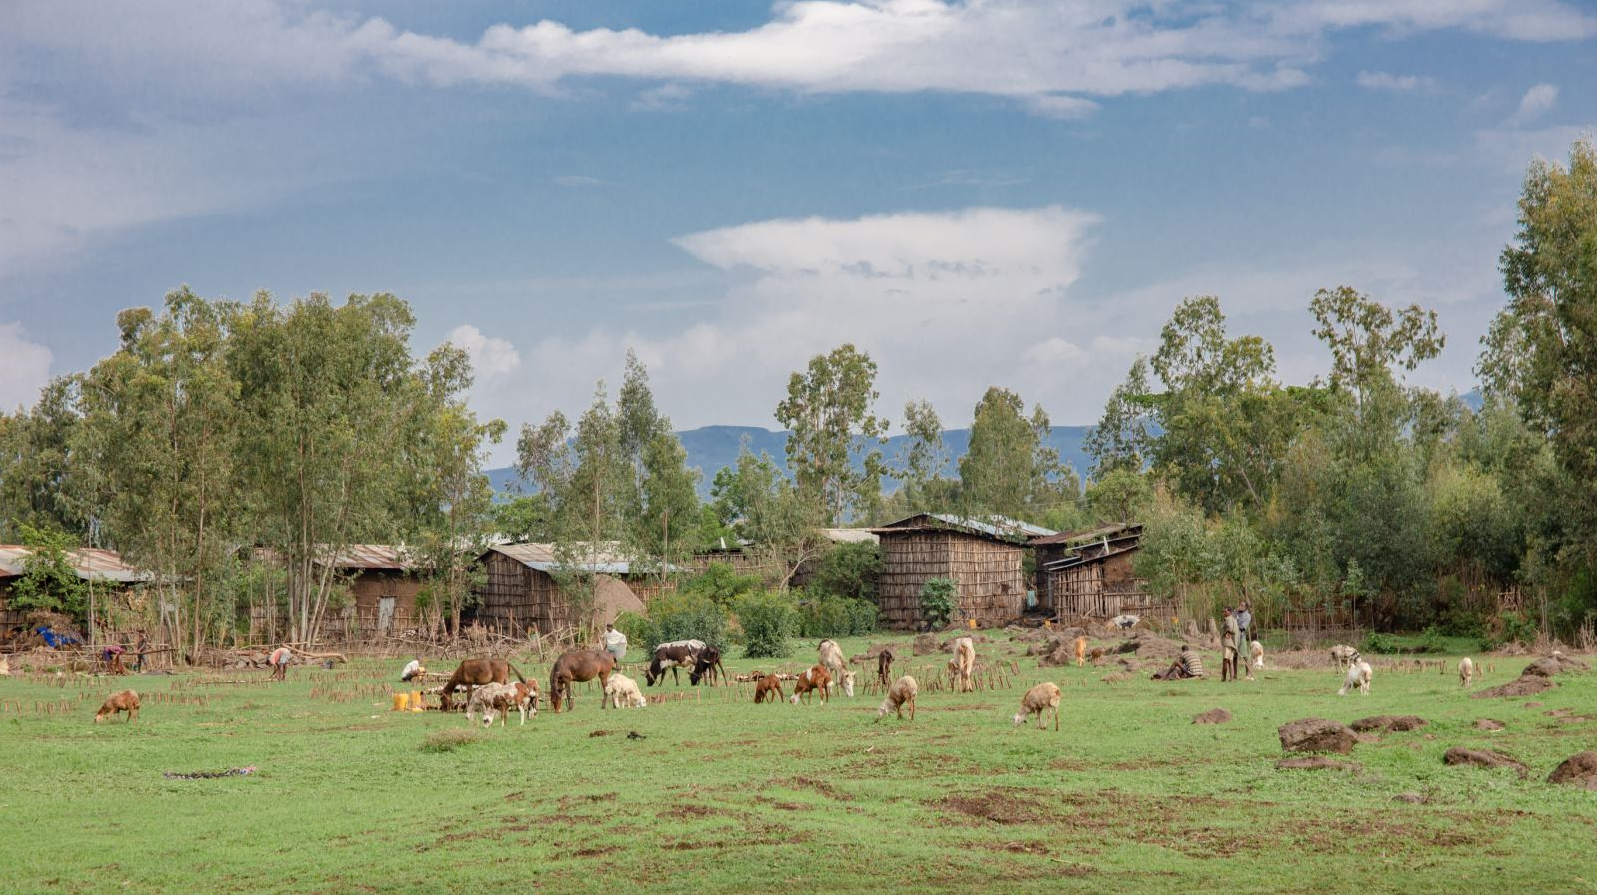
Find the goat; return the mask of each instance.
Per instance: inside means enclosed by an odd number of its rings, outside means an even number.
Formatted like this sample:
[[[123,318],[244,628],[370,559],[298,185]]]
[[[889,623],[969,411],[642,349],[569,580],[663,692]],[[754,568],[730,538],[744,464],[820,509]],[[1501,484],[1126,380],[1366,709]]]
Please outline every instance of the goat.
[[[891,685],[884,700],[878,708],[878,722],[890,712],[895,712],[902,721],[904,706],[908,705],[910,721],[914,721],[916,700],[918,693],[918,684],[912,676],[904,675]]]
[[[1250,642],[1250,652],[1252,659],[1252,668],[1259,670],[1264,669],[1264,649],[1261,643],[1257,639]]]
[[[1369,695],[1373,670],[1369,663],[1363,661],[1359,661],[1349,667],[1343,686],[1338,691],[1338,696],[1345,696],[1350,688],[1358,687],[1362,695]]]
[[[818,646],[818,657],[820,665],[826,668],[831,676],[834,686],[839,686],[848,697],[854,697],[855,673],[847,670],[843,655],[837,643],[830,639],[824,639]]]
[[[974,639],[966,636],[958,638],[954,641],[954,658],[949,661],[949,670],[957,692],[972,692],[975,688],[972,679],[976,658]]]
[[[1028,723],[1032,714],[1037,715],[1040,730],[1044,727],[1044,712],[1051,708],[1053,712],[1056,732],[1059,728],[1059,706],[1061,699],[1060,687],[1051,682],[1043,682],[1032,687],[1021,698],[1021,711],[1016,713],[1013,719],[1015,726]]]
[[[1084,667],[1086,659],[1086,652],[1088,643],[1088,639],[1084,636],[1078,636],[1074,642],[1074,650],[1076,663],[1077,667]]]
[[[1474,674],[1474,663],[1470,657],[1463,657],[1458,664],[1458,671],[1461,687],[1468,688],[1471,684]]]
[[[806,696],[812,691],[818,691],[823,704],[828,701],[828,687],[831,682],[831,675],[822,665],[816,665],[799,675],[794,684],[794,691],[789,700],[793,705],[799,705],[802,696]]]
[[[121,712],[126,712],[128,716],[127,723],[135,722],[140,708],[140,698],[134,690],[126,689],[110,695],[97,712],[94,718],[95,723],[100,723],[105,717],[112,717]]]
[[[517,688],[512,684],[491,682],[472,690],[467,702],[466,715],[468,722],[475,722],[477,716],[481,714],[483,726],[490,727],[497,714],[503,727],[508,711],[498,712],[495,703],[508,707],[517,697]]]
[[[780,678],[775,674],[767,674],[757,682],[755,691],[754,700],[756,704],[767,702],[774,703],[786,698],[782,688]]]
[[[605,686],[605,695],[610,700],[612,707],[621,708],[624,702],[626,707],[645,708],[648,702],[641,693],[636,682],[627,676],[617,673],[611,673]]]
[[[895,657],[891,650],[887,649],[883,649],[877,656],[878,662],[878,680],[881,685],[886,686],[890,684],[892,667]]]

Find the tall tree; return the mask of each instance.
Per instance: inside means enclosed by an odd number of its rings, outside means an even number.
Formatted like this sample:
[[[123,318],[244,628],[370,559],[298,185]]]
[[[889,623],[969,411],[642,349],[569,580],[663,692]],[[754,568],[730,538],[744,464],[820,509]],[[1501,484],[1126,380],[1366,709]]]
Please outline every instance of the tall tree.
[[[1151,391],[1148,379],[1148,361],[1140,356],[1133,362],[1125,380],[1113,389],[1099,422],[1087,435],[1083,447],[1094,460],[1091,474],[1094,479],[1100,479],[1116,471],[1123,470],[1140,473],[1150,454]]]
[[[1333,356],[1329,381],[1332,389],[1343,389],[1352,393],[1358,405],[1362,406],[1369,391],[1393,379],[1396,366],[1412,372],[1420,362],[1436,357],[1445,345],[1445,337],[1439,330],[1436,313],[1413,304],[1396,312],[1347,286],[1320,289],[1311,300],[1310,309],[1319,324],[1312,333],[1325,344]]]
[[[83,465],[72,457],[81,417],[80,404],[81,375],[75,374],[52,379],[31,409],[20,409],[13,415],[0,414],[0,537],[16,540],[21,536],[20,526],[25,523],[40,528],[67,531],[82,541],[92,540],[91,509],[72,474],[85,472]]]
[[[959,463],[962,495],[967,514],[976,515],[995,514],[1022,519],[1065,494],[1053,486],[1063,473],[1056,450],[1049,443],[1050,422],[1042,406],[1036,405],[1028,417],[1020,395],[1002,388],[991,386],[975,408],[968,450]],[[1079,497],[1079,492],[1068,497]]]
[[[881,478],[885,471],[880,445],[884,444],[888,422],[874,414],[876,365],[866,353],[857,350],[852,344],[845,344],[826,354],[813,357],[805,371],[791,374],[787,396],[777,407],[775,418],[790,431],[786,447],[787,459],[801,495],[814,504],[825,521],[832,524],[864,513],[880,499]],[[857,456],[861,468],[853,466]]]
[[[897,459],[898,477],[902,483],[898,493],[901,503],[894,506],[911,511],[934,511],[949,508],[957,498],[957,482],[943,475],[951,463],[951,455],[944,441],[942,421],[931,404],[923,400],[906,402],[904,413],[906,440]]]

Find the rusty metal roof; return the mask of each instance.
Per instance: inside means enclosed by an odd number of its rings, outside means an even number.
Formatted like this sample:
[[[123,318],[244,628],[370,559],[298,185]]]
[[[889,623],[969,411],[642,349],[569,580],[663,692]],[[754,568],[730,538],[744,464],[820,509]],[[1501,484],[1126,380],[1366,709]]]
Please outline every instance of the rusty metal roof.
[[[1139,523],[1112,523],[1091,528],[1036,537],[1029,542],[1031,546],[1065,545],[1118,537],[1124,534],[1137,534],[1143,526]]]
[[[345,570],[392,570],[409,571],[415,567],[408,547],[372,544],[349,544],[337,553],[331,564],[334,569]]]
[[[148,580],[150,575],[123,562],[118,553],[100,548],[77,548],[69,551],[67,555],[78,577],[84,580],[130,583]],[[21,545],[0,545],[0,578],[20,576],[25,573],[26,560],[33,554],[32,548]]]
[[[632,575],[633,557],[623,552],[618,542],[601,542],[590,550],[585,544],[572,544],[567,549],[567,561],[563,562],[555,543],[532,543],[497,545],[488,548],[488,552],[497,552],[517,561],[530,568],[550,572],[562,567],[582,571],[618,575]],[[685,571],[678,567],[672,566],[667,571]]]
[[[960,517],[948,514],[918,513],[908,517],[871,530],[877,533],[894,533],[923,528],[954,530],[1011,543],[1024,543],[1030,538],[1055,535],[1053,530],[998,515],[975,518]]]

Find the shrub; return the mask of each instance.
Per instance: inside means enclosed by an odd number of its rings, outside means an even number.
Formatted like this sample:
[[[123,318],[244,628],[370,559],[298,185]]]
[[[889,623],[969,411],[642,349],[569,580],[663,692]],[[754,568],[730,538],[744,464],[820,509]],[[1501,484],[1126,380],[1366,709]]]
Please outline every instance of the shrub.
[[[807,589],[813,593],[829,595],[847,599],[862,599],[875,603],[878,598],[878,587],[881,568],[880,548],[875,542],[841,544],[831,549],[822,557],[810,579]]]
[[[756,575],[738,574],[729,563],[711,563],[706,571],[686,582],[682,588],[683,592],[707,597],[722,609],[730,609],[744,595],[760,589],[761,579]]]
[[[1508,613],[1497,619],[1500,626],[1495,634],[1489,634],[1481,640],[1481,650],[1490,651],[1512,643],[1529,644],[1537,639],[1539,632],[1535,623],[1518,613]]]
[[[1398,644],[1392,635],[1376,632],[1372,632],[1366,636],[1359,646],[1360,652],[1376,654],[1387,653],[1395,653],[1400,651]]]
[[[432,732],[425,737],[419,748],[422,752],[437,753],[447,753],[481,741],[484,737],[480,732],[467,728],[450,728]]]
[[[802,636],[814,638],[831,638],[867,634],[875,630],[877,615],[877,605],[864,600],[846,599],[829,594],[809,595],[802,596],[797,605],[800,632]]]
[[[640,649],[646,652],[662,641],[657,635],[658,627],[647,615],[631,612],[623,612],[616,618],[615,627],[628,638],[629,649]]]
[[[745,658],[784,657],[791,655],[789,639],[797,633],[799,616],[790,599],[782,593],[766,591],[748,594],[738,602],[738,615],[745,637]]]
[[[931,628],[936,629],[946,627],[953,613],[956,602],[957,587],[953,580],[945,577],[929,578],[923,585],[919,597],[921,611]]]
[[[680,592],[673,594],[663,594],[652,601],[648,612],[647,627],[634,622],[635,629],[645,637],[637,643],[643,650],[651,650],[658,643],[689,639],[698,639],[723,651],[730,645],[730,639],[727,632],[727,614],[712,598],[701,593]],[[631,643],[634,634],[623,628]]]
[[[1443,640],[1443,635],[1440,629],[1433,625],[1427,627],[1421,634],[1416,648],[1419,653],[1446,653],[1446,645]]]

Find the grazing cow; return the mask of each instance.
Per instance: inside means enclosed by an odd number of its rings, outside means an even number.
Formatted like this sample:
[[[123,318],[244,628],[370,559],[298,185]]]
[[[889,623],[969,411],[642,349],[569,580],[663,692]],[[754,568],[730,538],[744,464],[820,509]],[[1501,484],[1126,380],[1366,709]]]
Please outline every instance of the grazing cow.
[[[690,671],[690,684],[696,686],[702,680],[707,679],[712,685],[726,680],[725,668],[721,664],[721,652],[712,645],[705,645],[699,652]]]
[[[1458,671],[1461,687],[1468,688],[1472,681],[1474,674],[1474,663],[1470,657],[1463,657],[1458,664]]]
[[[636,708],[647,708],[647,701],[639,689],[636,682],[631,678],[619,673],[612,673],[605,685],[605,694],[613,708],[631,707]]]
[[[128,724],[136,720],[140,707],[140,698],[134,690],[126,689],[113,694],[107,698],[95,715],[94,720],[97,724],[107,717],[113,717],[118,713],[126,711]]]
[[[1346,645],[1336,645],[1329,650],[1332,659],[1340,670],[1345,670],[1361,661],[1360,653],[1356,648]]]
[[[829,638],[820,642],[818,646],[818,657],[820,665],[826,668],[832,678],[833,686],[840,686],[846,695],[852,698],[854,694],[855,673],[847,670],[843,655],[837,643]]]
[[[497,715],[504,727],[504,718],[508,716],[508,711],[517,694],[516,684],[491,682],[471,690],[466,706],[466,717],[469,723],[474,723],[480,715],[484,727],[490,726]],[[503,706],[504,710],[500,711],[496,706]]]
[[[1040,730],[1044,727],[1044,711],[1052,709],[1055,722],[1055,730],[1059,730],[1059,714],[1058,710],[1061,699],[1060,687],[1051,682],[1044,682],[1034,686],[1025,693],[1021,701],[1021,711],[1016,713],[1013,719],[1015,725],[1019,725],[1029,723],[1031,715],[1036,714]]]
[[[793,705],[798,705],[802,697],[807,697],[803,700],[808,703],[807,695],[812,691],[818,691],[823,704],[828,701],[828,687],[831,682],[831,675],[822,665],[816,665],[799,675],[794,685],[794,692],[789,700]]]
[[[1088,643],[1088,639],[1084,636],[1075,638],[1074,645],[1075,658],[1077,667],[1084,667],[1086,658],[1086,651]]]
[[[466,688],[468,704],[475,687],[492,683],[503,684],[508,683],[510,674],[515,674],[517,680],[524,683],[526,678],[506,660],[494,658],[469,658],[461,662],[441,691],[441,706],[443,711],[452,711],[454,704],[451,697],[461,688]]]
[[[1261,643],[1257,640],[1252,640],[1250,644],[1250,653],[1252,660],[1252,667],[1257,670],[1264,670],[1264,649]]]
[[[895,656],[889,649],[883,649],[878,655],[878,681],[883,686],[889,686],[891,679],[891,671]]]
[[[646,683],[652,687],[663,680],[664,671],[668,668],[672,671],[674,683],[680,684],[679,669],[686,668],[691,670],[695,667],[699,655],[707,646],[702,640],[690,639],[659,644],[654,648],[649,666],[646,670]]]
[[[976,657],[974,640],[967,635],[954,640],[954,656],[949,663],[949,671],[953,679],[954,689],[959,692],[971,692],[975,690],[972,678]]]
[[[569,701],[574,709],[573,683],[598,679],[602,687],[606,685],[615,668],[614,654],[604,650],[579,650],[568,651],[560,656],[551,667],[549,691],[553,712],[560,713],[564,701]],[[605,702],[601,699],[601,708],[605,708]]]
[[[912,676],[904,675],[891,685],[884,700],[878,708],[878,722],[890,712],[895,712],[902,721],[904,707],[908,705],[910,721],[913,721],[915,716],[916,698],[918,694],[918,684]]]
[[[767,702],[773,703],[786,699],[782,688],[780,679],[775,673],[766,675],[757,682],[754,697],[755,704]]]
[[[1372,675],[1372,668],[1368,662],[1359,661],[1349,667],[1344,683],[1338,692],[1338,696],[1345,696],[1350,688],[1358,687],[1362,695],[1369,695]]]

